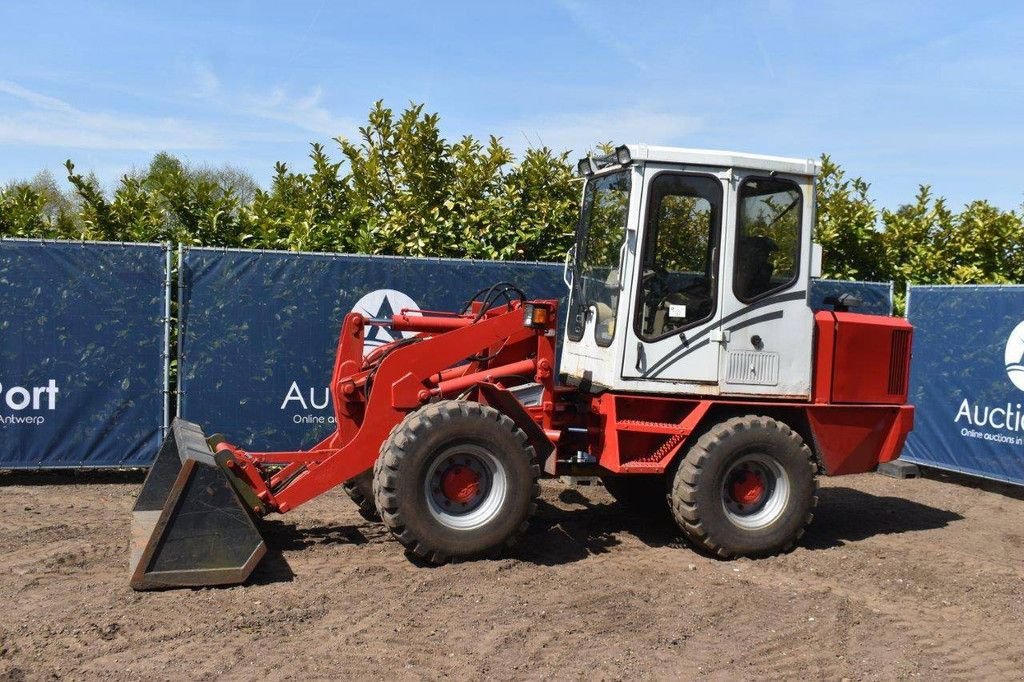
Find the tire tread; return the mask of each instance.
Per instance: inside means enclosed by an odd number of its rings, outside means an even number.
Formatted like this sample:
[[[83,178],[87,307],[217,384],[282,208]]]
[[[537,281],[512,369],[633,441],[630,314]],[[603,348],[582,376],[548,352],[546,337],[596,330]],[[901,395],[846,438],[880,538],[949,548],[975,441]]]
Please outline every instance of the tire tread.
[[[748,415],[732,418],[715,425],[705,432],[690,449],[678,468],[673,480],[670,497],[670,507],[677,522],[691,542],[708,553],[721,558],[731,558],[740,555],[711,533],[702,522],[697,493],[703,471],[713,453],[734,435],[757,429],[768,431],[780,431],[789,440],[792,447],[800,452],[810,473],[813,487],[810,506],[799,529],[779,551],[788,552],[802,536],[813,519],[818,500],[817,466],[812,452],[797,433],[784,423],[763,415]]]
[[[464,418],[491,420],[509,433],[521,446],[530,463],[529,469],[532,479],[528,512],[524,521],[497,547],[491,549],[487,554],[499,554],[515,544],[527,530],[530,520],[535,513],[540,492],[539,478],[540,469],[535,452],[526,435],[511,418],[489,406],[465,400],[445,400],[427,405],[410,414],[393,428],[389,436],[382,444],[374,467],[373,484],[374,497],[383,521],[397,540],[412,554],[430,563],[443,564],[455,558],[438,548],[431,546],[427,539],[416,537],[409,529],[403,517],[397,487],[399,472],[414,445],[432,429],[441,428],[458,415]]]

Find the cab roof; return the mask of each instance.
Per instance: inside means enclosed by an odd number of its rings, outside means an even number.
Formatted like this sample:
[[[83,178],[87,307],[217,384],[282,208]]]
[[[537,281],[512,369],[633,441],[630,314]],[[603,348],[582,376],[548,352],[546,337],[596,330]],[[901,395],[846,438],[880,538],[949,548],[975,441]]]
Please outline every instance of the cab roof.
[[[747,169],[810,176],[816,176],[820,169],[819,160],[787,157],[780,157],[729,151],[697,149],[639,144],[627,144],[631,158],[635,161],[645,161]]]

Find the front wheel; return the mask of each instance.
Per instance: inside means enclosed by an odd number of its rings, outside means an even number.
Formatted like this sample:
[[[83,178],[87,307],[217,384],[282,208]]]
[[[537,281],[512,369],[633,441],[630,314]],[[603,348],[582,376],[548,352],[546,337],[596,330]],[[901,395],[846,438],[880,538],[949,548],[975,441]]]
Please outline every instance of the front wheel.
[[[801,536],[812,519],[817,500],[816,469],[810,449],[788,425],[769,417],[749,415],[733,418],[712,427],[689,451],[675,473],[671,495],[672,512],[677,522],[689,539],[699,547],[722,558],[764,556],[788,550]]]
[[[431,404],[409,414],[384,443],[374,469],[373,489],[377,507],[390,531],[412,553],[433,563],[497,552],[513,544],[525,530],[537,506],[539,469],[525,433],[507,416],[490,407],[470,401],[450,400]]]

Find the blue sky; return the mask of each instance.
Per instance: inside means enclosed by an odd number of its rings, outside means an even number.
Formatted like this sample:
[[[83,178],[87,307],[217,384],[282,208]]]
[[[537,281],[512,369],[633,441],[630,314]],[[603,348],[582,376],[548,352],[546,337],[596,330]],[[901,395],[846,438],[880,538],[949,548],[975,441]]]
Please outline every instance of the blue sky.
[[[538,144],[580,150],[604,140],[729,149],[795,156],[830,154],[848,170],[869,180],[877,203],[891,208],[912,199],[918,183],[928,183],[955,206],[983,197],[1008,210],[1024,203],[1024,2],[700,2],[589,3],[582,0],[442,3],[422,2],[22,2],[7,0],[0,10],[0,179],[29,178],[44,167],[59,177],[66,157],[108,182],[164,149],[196,163],[237,165],[266,184],[278,159],[304,169],[309,141],[353,136],[376,98],[398,109],[414,100],[439,113],[448,136],[498,134],[515,150]]]

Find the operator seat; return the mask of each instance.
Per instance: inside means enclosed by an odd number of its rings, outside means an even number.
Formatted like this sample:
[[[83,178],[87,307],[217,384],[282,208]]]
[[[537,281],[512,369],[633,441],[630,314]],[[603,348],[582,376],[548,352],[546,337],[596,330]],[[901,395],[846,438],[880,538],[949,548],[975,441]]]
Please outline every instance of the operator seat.
[[[735,278],[737,295],[742,299],[751,299],[772,288],[771,280],[774,273],[774,266],[771,260],[772,254],[779,249],[776,242],[768,237],[760,236],[750,236],[739,239],[738,252],[742,257],[737,260]]]

